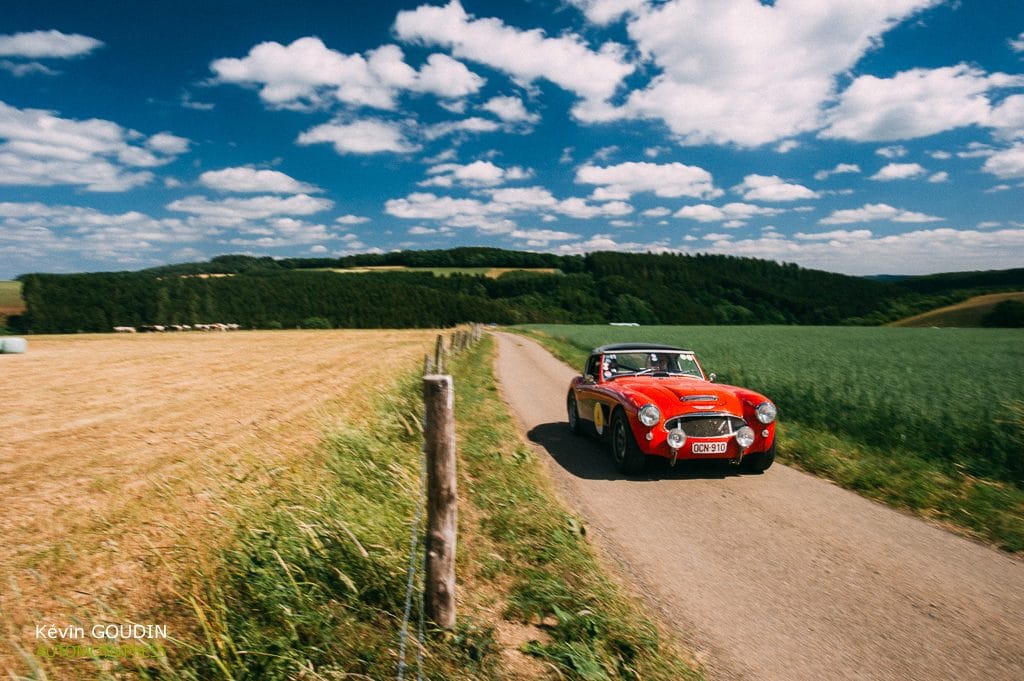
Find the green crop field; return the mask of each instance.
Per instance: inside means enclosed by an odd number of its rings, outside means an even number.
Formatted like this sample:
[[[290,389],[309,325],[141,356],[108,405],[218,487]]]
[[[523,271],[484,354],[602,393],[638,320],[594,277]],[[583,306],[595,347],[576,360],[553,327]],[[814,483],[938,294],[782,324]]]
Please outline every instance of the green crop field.
[[[999,504],[1013,527],[990,533],[992,521],[963,505],[935,513],[941,518],[982,530],[1008,547],[1024,548],[1024,491],[1024,331],[988,329],[930,329],[871,327],[724,326],[644,327],[530,325],[522,328],[554,338],[562,357],[581,367],[587,350],[605,343],[638,340],[678,345],[695,351],[707,372],[715,372],[719,382],[746,386],[765,393],[778,404],[780,422],[792,435],[789,449],[802,465],[866,493],[906,507],[932,509],[958,500],[937,501],[941,493],[964,497],[962,489],[951,489],[967,480],[992,481],[977,487],[978,493],[1007,496]],[[844,480],[848,458],[841,452],[862,447],[874,458],[870,475],[858,471],[859,481]],[[815,448],[839,451],[828,463],[803,461],[811,438]],[[897,474],[906,478],[901,484],[891,478]]]

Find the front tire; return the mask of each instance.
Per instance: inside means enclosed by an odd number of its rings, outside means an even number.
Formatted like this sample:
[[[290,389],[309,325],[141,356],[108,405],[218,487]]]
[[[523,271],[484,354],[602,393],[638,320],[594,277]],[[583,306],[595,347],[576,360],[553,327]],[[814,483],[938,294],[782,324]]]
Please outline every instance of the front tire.
[[[578,405],[573,392],[570,391],[567,398],[567,415],[569,430],[575,435],[580,435],[582,432],[582,426],[580,420],[578,409]]]
[[[634,437],[626,414],[620,409],[615,412],[612,420],[610,437],[612,454],[616,467],[621,473],[628,475],[638,473],[643,469],[646,462],[646,457],[637,444]]]
[[[748,455],[742,460],[742,470],[753,473],[762,473],[772,466],[775,459],[776,447],[775,442],[767,451]]]

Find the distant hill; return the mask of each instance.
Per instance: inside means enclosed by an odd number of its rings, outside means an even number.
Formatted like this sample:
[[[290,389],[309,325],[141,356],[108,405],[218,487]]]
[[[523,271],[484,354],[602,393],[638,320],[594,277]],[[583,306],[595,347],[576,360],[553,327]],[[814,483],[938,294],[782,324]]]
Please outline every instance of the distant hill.
[[[1000,302],[1010,300],[1024,303],[1024,291],[990,294],[972,297],[960,303],[940,308],[891,323],[890,326],[901,327],[977,327],[984,326],[985,319]]]
[[[174,264],[136,272],[87,273],[70,275],[32,274],[20,277],[28,310],[9,323],[34,332],[106,331],[114,326],[163,325],[223,322],[258,328],[294,327],[312,319],[338,327],[435,327],[470,321],[517,323],[761,324],[883,324],[963,301],[972,295],[993,292],[1021,280],[1024,291],[1024,270],[940,275],[881,281],[803,268],[793,264],[720,255],[595,253],[569,256],[471,247],[446,250],[410,251],[331,258],[276,259],[238,255],[219,256],[207,262]]]

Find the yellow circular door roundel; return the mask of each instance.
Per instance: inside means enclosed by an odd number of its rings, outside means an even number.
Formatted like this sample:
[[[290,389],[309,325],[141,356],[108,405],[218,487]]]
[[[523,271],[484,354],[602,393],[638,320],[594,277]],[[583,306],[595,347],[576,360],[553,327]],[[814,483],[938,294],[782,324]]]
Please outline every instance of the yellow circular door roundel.
[[[598,434],[603,434],[604,424],[604,414],[600,403],[596,403],[594,407],[594,425]]]

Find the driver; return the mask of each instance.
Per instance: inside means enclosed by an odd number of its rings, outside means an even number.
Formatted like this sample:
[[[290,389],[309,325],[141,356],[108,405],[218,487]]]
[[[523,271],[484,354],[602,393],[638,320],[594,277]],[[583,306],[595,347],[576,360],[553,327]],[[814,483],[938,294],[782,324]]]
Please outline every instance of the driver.
[[[657,354],[651,353],[648,359],[648,367],[654,371],[669,371],[669,357],[664,354]]]

